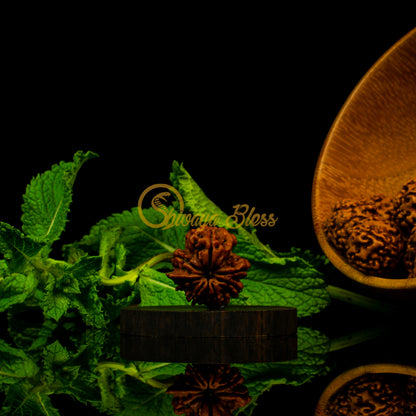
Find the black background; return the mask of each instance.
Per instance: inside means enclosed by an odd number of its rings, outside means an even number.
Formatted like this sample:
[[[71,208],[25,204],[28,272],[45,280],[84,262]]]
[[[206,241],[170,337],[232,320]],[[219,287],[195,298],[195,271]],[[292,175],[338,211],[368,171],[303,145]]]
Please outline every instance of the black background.
[[[41,26],[26,32],[19,26],[9,34],[3,53],[0,171],[1,190],[0,219],[20,227],[22,195],[31,178],[61,160],[70,160],[76,150],[93,150],[101,157],[87,162],[80,172],[74,188],[74,199],[68,225],[61,241],[68,242],[81,237],[100,219],[136,205],[140,194],[146,187],[155,183],[168,183],[172,160],[180,161],[212,200],[229,214],[236,203],[247,203],[259,212],[274,212],[280,219],[273,229],[258,230],[261,239],[277,250],[285,250],[293,246],[311,249],[320,254],[312,226],[310,199],[314,170],[322,144],[340,108],[354,87],[369,68],[385,51],[415,26],[411,11],[401,9],[397,16],[381,19],[377,16],[359,21],[338,12],[319,19],[269,11],[244,18],[230,13],[225,19],[219,11],[216,19],[204,19],[199,15],[179,21],[152,17],[151,25],[144,14],[134,23],[89,17],[84,23],[53,21],[53,29]],[[315,392],[304,388],[305,408],[312,409],[318,397]],[[288,397],[297,398],[294,390]]]
[[[9,51],[10,56],[5,65],[7,75],[3,77],[2,141],[0,172],[1,188],[0,219],[20,227],[20,208],[25,187],[33,176],[62,160],[70,160],[76,150],[93,150],[101,156],[83,166],[76,182],[70,222],[62,238],[67,241],[79,238],[100,218],[135,206],[141,192],[152,183],[168,183],[172,160],[181,161],[209,197],[227,213],[232,213],[234,204],[247,203],[259,212],[274,212],[280,219],[273,229],[259,230],[260,236],[278,250],[294,246],[318,250],[311,222],[310,197],[314,170],[321,147],[332,123],[346,98],[363,75],[384,52],[412,28],[412,24],[399,21],[394,24],[375,19],[365,24],[353,21],[286,21],[282,18],[272,24],[247,21],[228,26],[210,23],[166,29],[154,27],[147,33],[143,30],[114,33],[110,31],[86,34],[64,33],[57,40],[52,33],[41,33],[36,37],[25,37]]]

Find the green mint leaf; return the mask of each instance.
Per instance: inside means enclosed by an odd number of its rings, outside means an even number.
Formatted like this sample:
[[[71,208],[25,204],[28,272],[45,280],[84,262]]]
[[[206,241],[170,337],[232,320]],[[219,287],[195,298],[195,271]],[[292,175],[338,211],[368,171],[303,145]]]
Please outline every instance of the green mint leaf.
[[[42,308],[45,316],[52,318],[57,322],[70,308],[77,309],[86,324],[95,327],[103,327],[105,319],[102,309],[102,304],[98,292],[100,278],[98,274],[102,259],[98,256],[84,256],[78,260],[75,264],[72,264],[48,258],[43,263],[47,280],[44,294],[40,302]]]
[[[57,279],[54,275],[50,274],[48,276],[48,281],[45,288],[46,291],[40,305],[46,317],[49,317],[57,321],[66,313],[68,309],[70,304],[70,300],[68,296],[60,291],[56,289],[56,285]]]
[[[111,293],[107,293],[106,298],[102,298],[103,308],[110,321],[116,319],[120,314],[121,309],[128,306],[132,304],[136,304],[140,302],[140,293],[137,284],[131,286],[129,282],[125,282],[124,284],[114,287]]]
[[[62,162],[53,166],[50,170],[36,176],[26,188],[26,192],[23,197],[24,202],[22,206],[22,228],[25,233],[36,241],[43,242],[50,245],[53,241],[57,240],[64,229],[67,221],[67,217],[72,199],[72,190],[75,179],[80,168],[87,160],[98,156],[92,152],[85,153],[80,151],[74,155],[74,162]]]
[[[25,272],[26,267],[30,262],[45,246],[42,244],[35,241],[31,238],[25,235],[12,226],[4,222],[0,222],[0,253],[2,253],[7,263],[10,272]]]
[[[217,226],[223,227],[236,234],[240,245],[243,244],[254,251],[260,251],[259,255],[262,257],[272,255],[270,248],[259,241],[256,234],[256,229],[252,226],[242,226],[238,224],[229,216],[224,212],[213,202],[208,198],[200,187],[183,166],[175,160],[172,165],[172,171],[170,175],[170,180],[172,184],[179,192],[183,198],[184,202],[185,210],[195,215],[197,214],[209,217],[216,216],[217,220]]]
[[[65,269],[65,273],[62,280],[65,282],[65,278],[71,279],[75,279],[81,289],[85,289],[92,286],[96,286],[100,280],[98,273],[99,268],[101,263],[101,258],[98,256],[87,256],[85,255],[78,260],[76,264],[70,265]]]
[[[170,175],[170,180],[173,186],[178,190],[184,201],[185,210],[194,214],[207,215],[216,215],[218,220],[216,224],[220,227],[228,228],[230,221],[227,221],[227,215],[214,203],[208,198],[199,186],[187,171],[182,164],[180,164],[175,160],[172,165],[172,171]]]
[[[309,316],[322,310],[329,304],[330,300],[322,274],[313,267],[306,259],[301,257],[299,250],[295,250],[291,253],[276,253],[267,245],[260,242],[253,227],[244,228],[233,223],[227,219],[227,215],[207,197],[199,186],[181,164],[174,161],[170,178],[172,185],[179,191],[184,201],[185,209],[195,215],[216,215],[219,220],[217,225],[228,229],[236,235],[238,243],[233,252],[249,260],[252,265],[246,278],[242,280],[244,288],[239,298],[231,300],[231,304],[258,305],[275,305],[297,307],[299,317]]]
[[[106,324],[106,318],[104,314],[102,299],[100,297],[98,293],[98,286],[92,286],[88,289],[83,291],[81,295],[74,296],[70,296],[70,307],[76,309],[80,314],[86,325],[96,328],[104,328]]]
[[[120,255],[123,255],[122,261],[123,265],[126,269],[131,269],[153,257],[158,254],[166,252],[172,252],[177,248],[184,248],[185,235],[188,230],[186,227],[173,227],[168,229],[152,228],[143,223],[139,215],[137,207],[130,210],[114,214],[100,221],[92,227],[88,235],[84,236],[79,242],[64,246],[64,252],[68,254],[76,248],[84,251],[90,254],[95,253],[100,253],[103,258],[103,274],[108,275],[112,267],[121,261]],[[157,224],[161,222],[161,214],[152,208],[142,210],[148,220]],[[123,246],[124,253],[116,253],[121,248],[115,249],[116,243]]]
[[[145,267],[141,273],[137,284],[140,292],[141,301],[140,306],[174,305],[187,305],[188,303],[183,291],[176,291],[176,288],[172,280],[167,277],[166,274],[148,267]]]
[[[55,277],[55,284],[54,288],[69,293],[80,293],[80,289],[86,288],[92,285],[96,285],[99,281],[98,271],[101,263],[101,258],[98,256],[90,256],[84,255],[83,257],[79,258],[77,262],[73,264],[50,258],[43,259],[41,262],[36,264],[43,272],[50,273]]]
[[[119,243],[114,246],[115,263],[116,271],[117,273],[121,273],[125,267],[126,262],[127,258],[127,251],[124,245]]]
[[[34,273],[30,273],[26,275],[17,273],[10,275],[4,278],[0,278],[0,312],[4,312],[13,305],[25,302],[26,299],[32,296],[38,284],[38,280],[34,277]]]
[[[250,305],[270,305],[289,306],[297,308],[298,317],[305,317],[319,312],[328,305],[330,298],[325,288],[326,286],[320,274],[315,269],[304,265],[302,261],[296,258],[286,258],[284,264],[275,264],[271,265],[266,263],[252,262],[247,277],[242,280],[244,287],[239,298],[231,300],[231,304]]]
[[[100,278],[104,279],[108,279],[114,272],[117,261],[113,262],[111,260],[112,255],[116,257],[114,249],[117,243],[120,238],[122,231],[121,227],[111,227],[111,228],[103,230],[100,242],[99,255],[101,257],[102,261],[101,267],[99,272]]]

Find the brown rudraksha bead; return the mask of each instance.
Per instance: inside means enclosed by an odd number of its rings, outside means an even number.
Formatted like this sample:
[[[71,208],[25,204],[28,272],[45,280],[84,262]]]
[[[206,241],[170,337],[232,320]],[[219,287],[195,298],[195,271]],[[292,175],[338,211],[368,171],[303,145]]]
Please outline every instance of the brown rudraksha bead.
[[[399,193],[394,200],[394,204],[396,212],[395,220],[406,236],[408,236],[412,230],[416,225],[416,178],[409,181],[404,185]]]
[[[366,219],[379,219],[388,222],[392,222],[394,215],[394,209],[392,200],[381,195],[378,195],[368,199],[358,200],[345,200],[340,202],[335,205],[330,216],[323,225],[323,229],[329,241],[334,248],[343,252],[347,249],[347,242],[350,236],[352,228],[361,222]]]
[[[408,405],[408,414],[411,415],[415,415],[416,413],[416,377],[411,377],[409,378],[409,382],[407,383],[406,390],[407,397],[406,397]]]
[[[223,228],[204,225],[198,228],[190,230],[186,235],[185,250],[177,249],[173,255],[172,264],[174,268],[173,272],[167,273],[168,277],[172,279],[177,286],[175,290],[183,290],[188,301],[192,301],[192,304],[204,304],[211,308],[217,308],[227,305],[231,298],[237,298],[243,287],[243,283],[239,280],[245,277],[250,266],[249,261],[233,253],[232,250],[237,243],[235,236]]]
[[[172,386],[168,388],[167,393],[173,395],[172,405],[175,413],[179,415],[196,416],[232,416],[234,411],[239,408],[245,407],[251,400],[248,393],[248,389],[243,385],[244,380],[238,368],[226,364],[218,365],[194,365],[188,364],[184,374],[177,375]]]
[[[375,219],[366,219],[352,227],[346,245],[346,256],[349,262],[359,270],[370,275],[381,276],[386,276],[395,269],[401,260],[404,246],[402,235],[398,227],[392,222],[388,222]]]
[[[404,258],[404,262],[408,275],[409,278],[416,278],[416,226],[415,226],[412,231],[408,240],[407,241],[405,253]]]

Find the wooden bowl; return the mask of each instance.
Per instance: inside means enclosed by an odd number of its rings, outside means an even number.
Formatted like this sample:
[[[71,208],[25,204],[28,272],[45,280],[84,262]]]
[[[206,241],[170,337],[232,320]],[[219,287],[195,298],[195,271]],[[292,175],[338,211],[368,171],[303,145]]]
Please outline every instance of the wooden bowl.
[[[370,287],[397,292],[401,291],[416,290],[416,279],[396,278],[383,278],[364,274],[352,267],[328,242],[321,226],[329,216],[334,205],[344,199],[362,199],[377,194],[393,197],[409,179],[416,178],[416,27],[394,45],[374,64],[351,93],[336,118],[326,138],[318,160],[313,183],[312,198],[312,212],[314,228],[319,242],[324,252],[334,266],[351,279]]]
[[[343,373],[334,379],[327,387],[322,394],[318,402],[315,412],[315,416],[328,416],[327,408],[332,396],[338,392],[343,387],[350,382],[367,374],[387,374],[416,377],[416,367],[393,363],[378,363],[376,364],[369,364],[354,368]]]

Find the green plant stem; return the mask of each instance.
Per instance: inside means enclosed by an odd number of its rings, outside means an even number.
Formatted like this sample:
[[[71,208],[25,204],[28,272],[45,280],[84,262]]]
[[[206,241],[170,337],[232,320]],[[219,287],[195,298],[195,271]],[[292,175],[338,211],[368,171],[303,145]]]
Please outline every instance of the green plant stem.
[[[138,278],[140,273],[144,268],[148,267],[152,267],[159,263],[172,259],[172,253],[168,252],[169,253],[162,253],[151,258],[137,267],[131,270],[122,276],[111,278],[105,278],[101,279],[101,283],[106,286],[115,286],[120,285],[127,282],[131,285],[134,285]]]
[[[139,374],[135,366],[131,366],[127,367],[127,366],[121,363],[109,361],[104,361],[99,363],[98,362],[96,370],[99,371],[106,369],[110,369],[114,371],[121,371],[128,375],[139,379]]]
[[[159,263],[167,261],[167,260],[171,260],[173,256],[173,253],[169,252],[165,252],[167,253],[162,253],[153,257],[144,263],[143,264],[142,266],[145,266],[152,267],[158,264]]]
[[[345,289],[330,285],[328,285],[326,289],[329,294],[330,294],[331,298],[357,306],[373,311],[382,313],[389,314],[397,310],[397,306],[392,304],[362,295]]]
[[[113,371],[120,371],[143,382],[148,384],[153,387],[160,389],[166,389],[168,386],[164,383],[152,378],[146,379],[142,379],[139,372],[136,367],[131,365],[127,366],[121,363],[117,362],[108,361],[104,361],[97,364],[96,370],[100,372],[106,369]]]
[[[385,326],[379,326],[381,327],[368,328],[343,336],[333,339],[330,344],[329,352],[337,351],[346,348],[371,340],[380,336],[385,335],[390,332],[389,328]]]

